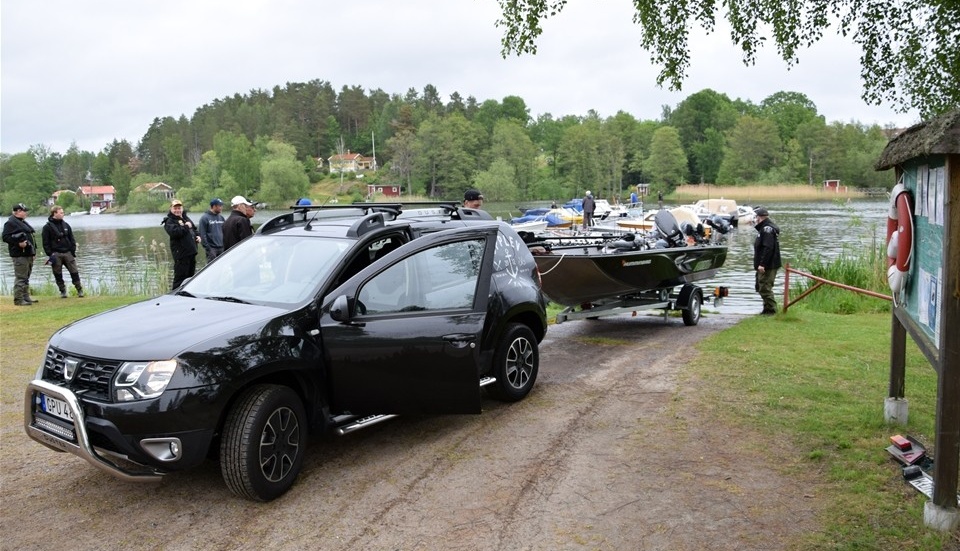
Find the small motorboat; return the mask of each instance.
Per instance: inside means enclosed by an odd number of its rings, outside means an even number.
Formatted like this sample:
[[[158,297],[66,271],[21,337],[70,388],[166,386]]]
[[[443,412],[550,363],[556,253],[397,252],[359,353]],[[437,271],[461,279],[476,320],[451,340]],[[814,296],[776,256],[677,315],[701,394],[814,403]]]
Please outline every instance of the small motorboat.
[[[705,220],[709,218],[724,220],[733,227],[737,227],[740,219],[738,206],[735,200],[719,198],[720,199],[707,199],[699,200],[690,207],[701,220]]]
[[[518,232],[523,231],[535,233],[541,232],[547,229],[549,223],[545,215],[544,216],[534,217],[528,217],[515,218],[511,222],[511,227]]]
[[[707,238],[702,224],[681,223],[669,210],[660,210],[655,216],[656,231],[646,235],[642,234],[601,235],[558,237],[539,236],[527,243],[536,260],[541,276],[544,293],[554,302],[571,307],[600,304],[638,296],[651,291],[664,291],[696,281],[713,277],[724,264],[727,254],[727,246],[719,243],[718,232],[714,232],[714,238]]]

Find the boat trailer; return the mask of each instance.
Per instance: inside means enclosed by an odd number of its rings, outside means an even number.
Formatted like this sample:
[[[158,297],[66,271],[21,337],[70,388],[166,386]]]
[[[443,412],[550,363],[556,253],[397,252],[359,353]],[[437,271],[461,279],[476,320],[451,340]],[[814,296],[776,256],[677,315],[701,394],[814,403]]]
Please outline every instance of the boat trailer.
[[[596,319],[602,316],[616,315],[629,312],[636,316],[637,311],[658,309],[662,310],[665,318],[670,311],[680,310],[685,326],[696,326],[700,319],[703,300],[703,288],[693,284],[684,284],[678,293],[673,293],[673,289],[659,289],[605,299],[566,308],[556,315],[556,324],[568,321],[586,319]],[[722,298],[728,294],[727,287],[718,287],[713,292],[715,306],[722,302]]]

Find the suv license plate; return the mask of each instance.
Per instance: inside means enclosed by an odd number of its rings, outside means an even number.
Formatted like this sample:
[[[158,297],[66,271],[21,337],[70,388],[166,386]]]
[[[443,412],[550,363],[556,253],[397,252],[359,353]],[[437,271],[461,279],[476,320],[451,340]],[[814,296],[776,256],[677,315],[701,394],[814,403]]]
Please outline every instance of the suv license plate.
[[[40,402],[41,410],[49,414],[67,421],[73,422],[72,412],[65,401],[40,393]]]

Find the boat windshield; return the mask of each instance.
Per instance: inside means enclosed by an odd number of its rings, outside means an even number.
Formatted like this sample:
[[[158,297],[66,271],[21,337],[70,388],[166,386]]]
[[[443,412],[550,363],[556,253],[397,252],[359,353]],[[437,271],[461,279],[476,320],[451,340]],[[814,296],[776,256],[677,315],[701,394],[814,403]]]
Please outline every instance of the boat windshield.
[[[180,291],[199,298],[259,304],[295,305],[315,295],[318,287],[338,264],[352,242],[345,239],[282,235],[248,238],[235,246],[192,278]]]

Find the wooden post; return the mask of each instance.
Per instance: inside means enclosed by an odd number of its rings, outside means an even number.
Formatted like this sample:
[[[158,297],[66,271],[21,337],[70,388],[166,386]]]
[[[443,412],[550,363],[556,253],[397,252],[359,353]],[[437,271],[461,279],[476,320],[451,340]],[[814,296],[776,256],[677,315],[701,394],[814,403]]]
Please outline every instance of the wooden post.
[[[945,508],[957,508],[958,468],[960,461],[960,341],[954,331],[960,327],[960,245],[957,241],[960,234],[960,165],[958,156],[948,156],[946,168],[950,180],[946,185],[946,214],[943,243],[943,298],[940,307],[942,329],[940,335],[940,365],[938,383],[936,428],[936,446],[934,454],[934,505]]]

